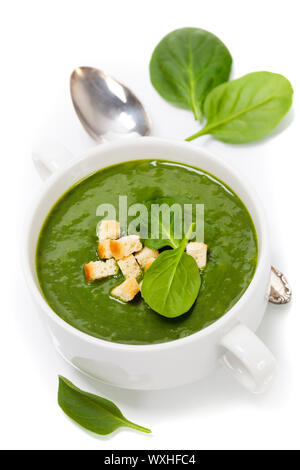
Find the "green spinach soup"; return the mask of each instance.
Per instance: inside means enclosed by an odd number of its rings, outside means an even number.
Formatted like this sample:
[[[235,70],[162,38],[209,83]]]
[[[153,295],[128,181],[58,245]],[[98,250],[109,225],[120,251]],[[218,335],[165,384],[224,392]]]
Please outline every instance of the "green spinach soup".
[[[234,192],[226,185],[211,175],[199,169],[185,165],[162,160],[141,160],[122,163],[106,168],[87,177],[73,186],[59,199],[50,212],[41,230],[36,250],[36,266],[39,282],[45,298],[57,315],[74,327],[92,336],[114,342],[139,345],[161,343],[188,336],[210,325],[226,313],[241,297],[249,285],[256,269],[258,248],[255,228],[247,209]],[[113,297],[110,292],[125,281],[121,270],[105,278],[88,282],[85,273],[86,262],[99,260],[96,226],[101,218],[95,214],[99,204],[111,204],[118,209],[119,198],[126,194],[128,206],[138,203],[145,204],[151,200],[170,198],[181,204],[204,204],[204,225],[205,243],[208,247],[206,268],[201,271],[201,286],[195,302],[188,312],[175,318],[167,318],[151,310],[139,293],[129,303]]]

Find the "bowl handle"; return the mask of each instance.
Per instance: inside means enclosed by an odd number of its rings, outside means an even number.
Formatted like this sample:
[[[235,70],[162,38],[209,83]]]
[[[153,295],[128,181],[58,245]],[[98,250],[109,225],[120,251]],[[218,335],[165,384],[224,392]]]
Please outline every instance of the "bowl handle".
[[[276,361],[272,354],[260,339],[249,328],[241,324],[239,324],[223,337],[220,344],[223,352],[221,359],[234,377],[240,383],[247,389],[253,393],[263,393],[268,387],[274,378],[276,371]]]
[[[50,140],[45,140],[35,145],[32,154],[32,158],[36,169],[40,176],[43,180],[47,179],[52,174],[64,166],[70,161],[74,159],[74,156],[62,145],[57,142]]]

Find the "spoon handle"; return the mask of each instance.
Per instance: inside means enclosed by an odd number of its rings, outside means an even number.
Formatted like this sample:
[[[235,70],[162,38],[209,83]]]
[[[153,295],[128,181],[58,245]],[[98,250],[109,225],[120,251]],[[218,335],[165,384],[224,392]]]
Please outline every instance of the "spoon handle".
[[[290,302],[292,294],[292,292],[287,280],[283,274],[273,266],[271,268],[271,275],[269,295],[269,302],[276,304],[285,304]]]

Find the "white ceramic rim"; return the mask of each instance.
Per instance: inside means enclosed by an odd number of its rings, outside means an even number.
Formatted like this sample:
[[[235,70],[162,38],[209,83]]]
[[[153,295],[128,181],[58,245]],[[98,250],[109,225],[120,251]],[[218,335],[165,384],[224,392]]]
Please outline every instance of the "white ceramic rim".
[[[257,267],[251,282],[243,295],[233,307],[221,317],[210,325],[201,330],[186,337],[167,342],[145,345],[136,345],[116,343],[94,337],[77,329],[65,321],[54,312],[45,299],[41,291],[32,278],[32,274],[27,259],[27,242],[35,212],[40,200],[47,192],[50,187],[55,184],[58,179],[74,165],[82,161],[86,158],[95,155],[99,152],[99,146],[88,151],[78,158],[75,158],[62,168],[51,175],[44,184],[44,187],[33,207],[30,214],[25,223],[26,227],[25,231],[24,244],[22,248],[22,264],[25,278],[31,292],[39,306],[57,325],[83,340],[102,347],[117,351],[131,350],[136,352],[143,351],[158,351],[167,349],[180,347],[183,343],[192,343],[210,334],[215,330],[222,327],[239,310],[247,303],[248,299],[255,291],[267,260],[267,252],[265,248],[268,238],[268,230],[263,208],[255,190],[251,186],[244,177],[242,178],[236,170],[222,160],[201,147],[198,149],[208,157],[233,175],[242,185],[245,189],[253,203],[260,223],[261,233]],[[186,145],[191,145],[190,143],[173,141],[166,139],[151,137],[136,138],[146,140],[151,143],[176,145],[186,151]],[[106,148],[110,148],[116,150],[125,146],[131,146],[133,142],[131,139],[125,140],[122,139],[115,142],[111,142],[100,145]],[[198,148],[193,146],[193,150]],[[123,161],[133,161],[129,159]]]

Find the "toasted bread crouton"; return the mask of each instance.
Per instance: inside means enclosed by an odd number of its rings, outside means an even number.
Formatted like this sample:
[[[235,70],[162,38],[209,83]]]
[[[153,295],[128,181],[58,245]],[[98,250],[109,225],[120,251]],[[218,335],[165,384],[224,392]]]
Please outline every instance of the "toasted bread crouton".
[[[128,256],[133,253],[137,251],[141,250],[142,246],[140,239],[140,237],[136,235],[128,235],[130,236],[125,236],[117,240],[111,240],[110,243],[110,249],[113,257],[118,260]]]
[[[88,281],[92,281],[98,279],[99,279],[113,275],[117,273],[118,269],[118,267],[114,259],[111,259],[104,262],[102,261],[96,261],[94,262],[92,261],[84,266],[85,270],[86,277]]]
[[[205,243],[199,242],[189,242],[187,245],[186,250],[187,254],[191,255],[196,261],[197,265],[198,265],[199,269],[201,269],[205,267],[207,262],[207,246]]]
[[[111,254],[110,244],[111,240],[107,239],[100,242],[98,246],[98,253],[100,258],[105,259],[109,259],[113,257],[112,252]]]
[[[135,256],[138,262],[141,267],[145,267],[149,261],[156,258],[159,254],[158,250],[154,250],[149,248],[145,246],[142,250],[135,254]]]
[[[144,268],[145,273],[150,267],[155,260],[157,258],[150,258],[147,263],[144,267]]]
[[[139,291],[140,287],[138,283],[135,278],[129,278],[126,280],[120,285],[111,290],[111,296],[115,297],[125,302],[128,302],[132,300]]]
[[[123,274],[126,278],[136,278],[141,274],[141,270],[134,256],[132,254],[128,256],[119,260],[118,259],[118,264]]]
[[[112,220],[102,220],[100,224],[97,227],[97,234],[100,242],[104,240],[111,239],[118,239],[120,236],[120,224],[118,221]]]

